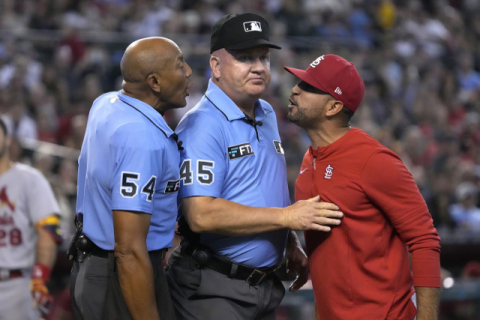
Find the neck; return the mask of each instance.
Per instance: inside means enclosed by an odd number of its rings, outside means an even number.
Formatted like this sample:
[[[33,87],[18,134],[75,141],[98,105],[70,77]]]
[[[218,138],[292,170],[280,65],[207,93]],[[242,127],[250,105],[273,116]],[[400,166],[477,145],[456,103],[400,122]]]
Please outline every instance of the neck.
[[[126,95],[141,101],[149,105],[156,110],[163,116],[165,112],[168,108],[164,105],[162,103],[160,99],[154,95],[150,93],[145,92],[145,91],[134,88],[131,86],[124,85],[122,91],[122,93]]]
[[[337,140],[347,133],[351,128],[350,124],[340,126],[332,124],[333,123],[328,123],[324,125],[317,128],[306,129],[307,134],[311,141],[312,147],[315,151],[319,147],[324,147],[329,145]]]
[[[0,174],[2,174],[11,168],[13,164],[10,160],[8,156],[2,156],[4,157],[0,158]]]
[[[234,101],[237,106],[247,115],[251,118],[254,119],[255,119],[255,104],[258,99],[252,102],[245,102],[241,103],[241,102]]]

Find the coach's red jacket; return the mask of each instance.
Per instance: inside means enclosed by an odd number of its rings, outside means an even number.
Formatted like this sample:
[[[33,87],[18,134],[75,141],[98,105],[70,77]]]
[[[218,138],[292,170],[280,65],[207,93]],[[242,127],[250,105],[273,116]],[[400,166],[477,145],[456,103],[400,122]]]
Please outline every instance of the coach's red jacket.
[[[383,146],[360,129],[354,128],[329,146],[307,151],[296,183],[295,196],[297,201],[320,195],[322,201],[331,202],[339,206],[344,215],[341,225],[333,228],[329,233],[310,231],[305,232],[307,251],[316,303],[320,319],[369,320],[384,319],[413,320],[417,311],[410,298],[414,292],[413,286],[440,287],[440,240],[426,205],[413,178],[397,155]],[[407,246],[412,255],[412,272],[409,265]]]

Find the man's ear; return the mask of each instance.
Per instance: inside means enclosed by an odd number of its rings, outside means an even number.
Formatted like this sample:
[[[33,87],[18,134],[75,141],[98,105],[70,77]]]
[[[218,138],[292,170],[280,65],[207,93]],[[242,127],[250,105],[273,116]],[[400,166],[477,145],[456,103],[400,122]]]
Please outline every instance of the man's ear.
[[[330,117],[334,116],[342,111],[344,107],[343,103],[341,101],[334,99],[333,99],[328,102],[327,107],[326,114],[324,114],[328,117]]]
[[[161,88],[160,87],[160,76],[159,74],[154,72],[147,76],[147,82],[151,89],[156,92],[159,93]]]
[[[212,75],[218,82],[218,78],[219,80],[221,76],[220,67],[220,59],[218,56],[212,55],[211,54],[210,61],[210,66],[212,71]]]

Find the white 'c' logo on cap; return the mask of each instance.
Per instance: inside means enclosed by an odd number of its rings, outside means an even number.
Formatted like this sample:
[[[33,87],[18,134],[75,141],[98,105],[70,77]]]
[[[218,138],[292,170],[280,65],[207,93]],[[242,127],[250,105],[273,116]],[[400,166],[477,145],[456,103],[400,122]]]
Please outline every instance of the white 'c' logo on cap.
[[[322,60],[324,60],[324,55],[323,55],[319,57],[310,64],[311,67],[314,68],[318,65],[319,65]]]
[[[244,22],[243,24],[245,32],[250,32],[255,31],[262,32],[261,23],[257,21],[247,21],[249,22]]]

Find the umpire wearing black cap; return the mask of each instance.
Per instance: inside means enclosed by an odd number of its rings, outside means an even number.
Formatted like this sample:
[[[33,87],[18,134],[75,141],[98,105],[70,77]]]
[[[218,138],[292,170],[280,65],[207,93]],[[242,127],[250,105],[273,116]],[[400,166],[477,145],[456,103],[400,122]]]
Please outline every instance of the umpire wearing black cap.
[[[287,269],[299,273],[290,290],[294,291],[303,285],[308,278],[307,258],[300,246],[293,230],[309,230],[330,231],[324,224],[338,224],[338,220],[327,218],[340,216],[334,204],[319,202],[319,197],[290,205],[286,174],[286,165],[275,113],[267,102],[260,99],[270,82],[270,48],[280,49],[269,41],[269,29],[267,21],[257,14],[226,15],[214,25],[211,38],[211,52],[210,63],[212,74],[207,91],[197,106],[184,116],[175,131],[184,143],[181,153],[180,188],[179,197],[183,214],[179,221],[179,230],[183,239],[180,247],[175,250],[169,259],[166,273],[177,320],[227,320],[234,319],[275,320],[275,309],[284,297],[284,287],[274,273],[281,263],[286,251]]]
[[[236,50],[249,49],[258,46],[265,45],[271,48],[280,49],[282,48],[269,42],[269,27],[267,22],[263,17],[250,13],[233,15],[233,14],[226,15],[217,21],[213,27],[211,38],[211,48],[210,53],[212,53],[223,48],[230,50]]]

